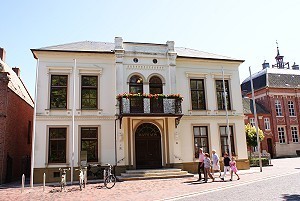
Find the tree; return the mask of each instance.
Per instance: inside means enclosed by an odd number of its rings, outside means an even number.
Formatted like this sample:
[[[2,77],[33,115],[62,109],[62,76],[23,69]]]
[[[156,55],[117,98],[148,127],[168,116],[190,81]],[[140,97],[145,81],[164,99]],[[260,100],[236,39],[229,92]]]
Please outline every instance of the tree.
[[[248,123],[249,124],[245,125],[245,129],[247,144],[250,147],[256,147],[257,145],[257,141],[256,128],[252,126]],[[263,131],[258,128],[259,136],[260,143],[264,138],[264,134]]]

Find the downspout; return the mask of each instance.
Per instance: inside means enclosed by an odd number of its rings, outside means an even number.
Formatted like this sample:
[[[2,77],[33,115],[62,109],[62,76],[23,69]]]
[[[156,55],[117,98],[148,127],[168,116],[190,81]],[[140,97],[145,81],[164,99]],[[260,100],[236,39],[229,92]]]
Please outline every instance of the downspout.
[[[34,106],[33,123],[32,141],[31,159],[31,165],[30,182],[30,187],[33,188],[34,170],[34,163],[35,145],[36,127],[36,120],[37,104],[37,100],[38,82],[38,75],[39,59],[37,59],[36,70],[36,78],[35,89]]]
[[[74,170],[74,157],[75,147],[74,148],[75,141],[75,113],[76,105],[75,107],[76,99],[76,87],[75,83],[76,75],[76,68],[77,62],[76,64],[76,59],[74,59],[74,63],[73,76],[73,98],[72,115],[72,145],[71,166],[71,185],[73,182]]]

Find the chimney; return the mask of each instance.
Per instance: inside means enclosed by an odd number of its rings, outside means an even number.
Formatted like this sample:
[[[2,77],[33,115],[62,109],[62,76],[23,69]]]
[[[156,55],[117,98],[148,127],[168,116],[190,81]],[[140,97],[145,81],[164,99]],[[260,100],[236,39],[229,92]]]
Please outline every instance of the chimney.
[[[268,62],[267,64],[265,59],[264,62],[262,65],[263,69],[268,68],[270,67],[268,66],[270,66]]]
[[[6,53],[5,49],[0,47],[0,57],[3,62],[5,62],[6,54]]]
[[[19,78],[20,76],[20,68],[15,67],[11,69],[16,73],[16,74]]]

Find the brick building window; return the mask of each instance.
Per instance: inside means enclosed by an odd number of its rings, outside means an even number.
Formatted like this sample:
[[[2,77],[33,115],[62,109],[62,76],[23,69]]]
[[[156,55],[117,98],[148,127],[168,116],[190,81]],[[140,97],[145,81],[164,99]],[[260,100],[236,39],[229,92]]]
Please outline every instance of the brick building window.
[[[96,127],[93,127],[89,128],[81,128],[81,151],[87,151],[87,162],[98,162],[98,128]]]
[[[265,130],[270,130],[270,119],[268,118],[264,118],[264,122]]]
[[[282,112],[281,103],[279,100],[275,100],[275,104],[276,116],[282,116]]]
[[[229,153],[229,144],[227,138],[228,140],[228,135],[226,134],[226,130],[227,126],[220,126],[220,132],[221,146],[222,156],[225,152]],[[231,126],[229,126],[229,130],[231,143],[231,149],[232,155],[235,155],[235,150],[233,134],[233,127]]]
[[[250,121],[250,125],[253,127],[255,127],[255,119],[254,118],[250,118],[249,121]]]
[[[278,127],[278,131],[279,143],[281,144],[285,144],[286,140],[285,142],[285,131],[284,127]]]
[[[288,101],[289,117],[290,116],[295,116],[295,112],[294,103],[293,101]]]
[[[225,102],[224,98],[223,81],[221,80],[216,80],[216,88],[217,98],[217,102],[218,110],[225,110]],[[230,110],[231,110],[230,98],[229,87],[228,80],[225,80],[225,88],[227,104],[227,109]]]
[[[31,133],[32,135],[31,129],[32,131],[31,126],[31,121],[28,121],[28,125],[27,136],[27,144],[31,144]]]
[[[66,75],[51,75],[51,80],[50,99],[50,108],[53,109],[66,109],[67,107],[67,90],[68,76]]]
[[[194,152],[195,158],[198,158],[199,156],[199,148],[203,148],[203,152],[205,153],[209,153],[208,133],[208,131],[207,126],[194,126],[193,129],[194,135],[195,153]]]
[[[51,163],[66,163],[66,141],[67,129],[65,128],[49,128],[49,147],[48,162]]]
[[[298,132],[298,128],[295,126],[291,126],[292,141],[295,143],[298,143],[299,141]]]
[[[97,109],[98,97],[98,77],[96,76],[82,76],[81,85],[81,108],[84,109]]]
[[[206,108],[205,94],[204,81],[203,79],[191,79],[190,82],[191,97],[192,103],[192,109],[195,110],[205,110]]]

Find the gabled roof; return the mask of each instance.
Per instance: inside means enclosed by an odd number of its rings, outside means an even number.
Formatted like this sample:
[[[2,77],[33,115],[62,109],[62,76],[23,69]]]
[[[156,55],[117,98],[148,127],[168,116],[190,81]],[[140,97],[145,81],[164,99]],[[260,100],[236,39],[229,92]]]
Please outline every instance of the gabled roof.
[[[247,98],[243,98],[243,110],[244,114],[254,114],[253,102],[252,99]],[[256,102],[256,108],[257,114],[270,114],[270,112],[262,105]]]
[[[106,53],[113,53],[115,47],[114,43],[106,42],[84,41],[79,41],[81,42],[77,42],[64,44],[52,46],[44,47],[36,49],[31,49],[32,52],[37,51],[49,51],[70,52],[85,52]],[[244,60],[236,59],[229,57],[210,53],[192,49],[181,47],[175,47],[175,53],[176,51],[178,57],[185,57],[194,58],[207,59],[220,60],[233,61],[244,62]],[[138,43],[136,44],[140,44],[142,43]],[[166,44],[162,44],[160,45],[164,45]],[[126,43],[128,42],[123,42]]]
[[[3,67],[3,70],[0,72],[7,72],[8,74],[9,81],[8,86],[11,90],[13,92],[18,95],[21,99],[25,100],[27,103],[33,107],[34,107],[34,102],[25,86],[22,81],[12,69],[4,62],[0,59],[0,63]]]

